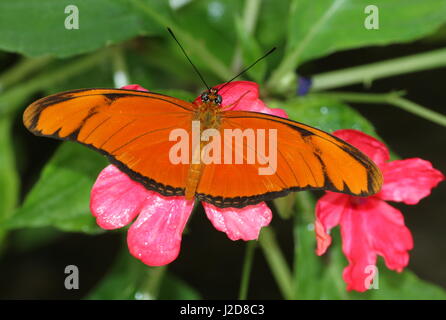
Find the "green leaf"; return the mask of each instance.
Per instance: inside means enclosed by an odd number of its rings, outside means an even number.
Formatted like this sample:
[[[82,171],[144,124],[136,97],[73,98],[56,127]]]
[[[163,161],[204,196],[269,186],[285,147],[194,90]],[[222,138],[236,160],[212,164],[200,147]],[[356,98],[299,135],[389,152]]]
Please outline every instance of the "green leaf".
[[[170,273],[165,272],[166,267],[149,267],[133,257],[129,254],[127,249],[123,248],[116,262],[110,271],[100,283],[90,293],[86,299],[98,300],[131,299],[162,299],[166,300],[171,299],[188,300],[201,298],[197,292],[183,281]],[[154,283],[160,288],[154,288]],[[158,291],[158,293],[150,292],[154,290]]]
[[[446,21],[446,2],[435,0],[378,0],[371,2],[367,0],[294,0],[290,10],[288,37],[288,53],[294,56],[295,64],[290,70],[308,60],[318,58],[340,50],[375,45],[383,45],[392,43],[412,41],[433,32]],[[370,30],[365,28],[364,21],[369,14],[364,13],[365,8],[371,4],[375,5],[379,10],[379,30]]]
[[[398,299],[423,300],[446,300],[446,291],[440,287],[418,278],[414,273],[409,270],[406,270],[401,273],[397,273],[386,268],[383,263],[380,263],[378,268],[379,274],[378,289],[371,289],[368,291],[370,299],[389,299],[394,300]]]
[[[129,6],[126,0],[109,1],[103,0],[18,0],[14,1],[0,1],[0,48],[7,51],[17,52],[29,56],[36,56],[49,54],[59,57],[66,57],[88,52],[129,39],[140,34],[144,30],[146,34],[160,32],[161,26],[147,22],[147,16],[144,21]],[[65,13],[65,8],[70,5],[77,6],[79,13],[79,29],[66,29],[65,21],[72,12]]]
[[[180,99],[183,99],[181,100],[192,102],[197,96],[190,92],[178,89],[155,89],[153,90],[149,90],[151,91],[163,94]]]
[[[90,190],[99,172],[106,164],[105,158],[83,146],[70,142],[66,142],[58,149],[53,157],[46,165],[38,181],[26,197],[24,203],[6,223],[8,228],[41,227],[52,226],[67,231],[96,232],[100,230],[90,212],[89,207]]]
[[[272,108],[283,108],[288,114],[291,119],[323,130],[328,132],[332,132],[341,129],[354,129],[359,130],[373,136],[377,137],[373,125],[358,112],[342,102],[329,98],[309,95],[305,97],[291,99],[285,102],[269,101],[268,106]]]
[[[187,5],[176,11],[173,15],[175,23],[181,27],[182,31],[186,31],[195,38],[199,39],[206,44],[206,49],[228,65],[232,58],[234,51],[234,45],[236,38],[235,13],[242,12],[243,2],[238,0],[204,0],[200,1],[192,1]],[[208,61],[194,61],[199,66],[206,67]],[[195,48],[185,48],[189,53],[194,54]],[[177,50],[180,55],[181,53]]]
[[[109,60],[104,59],[103,63],[97,64],[74,77],[70,77],[60,81],[58,81],[47,87],[45,91],[45,96],[59,92],[83,88],[114,88],[113,77],[113,71]],[[63,68],[63,66],[74,62],[77,58],[72,58],[70,59],[66,59],[56,60],[48,69],[49,72]]]
[[[290,0],[283,0],[279,1],[275,0],[262,0],[259,12],[257,32],[258,40],[261,44],[263,48],[281,47],[286,37],[287,26],[286,23],[282,23],[289,13],[290,4]],[[274,54],[273,56],[268,59],[274,58]]]

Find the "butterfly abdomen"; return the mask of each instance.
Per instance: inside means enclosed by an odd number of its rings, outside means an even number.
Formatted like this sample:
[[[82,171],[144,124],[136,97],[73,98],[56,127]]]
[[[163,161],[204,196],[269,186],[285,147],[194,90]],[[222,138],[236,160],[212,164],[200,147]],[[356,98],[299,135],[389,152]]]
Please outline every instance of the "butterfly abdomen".
[[[197,164],[191,164],[189,169],[186,183],[185,194],[186,199],[190,200],[194,198],[196,191],[198,185],[202,174],[203,169],[203,165],[204,164],[201,163]]]
[[[201,151],[208,142],[206,141],[200,141],[199,148],[192,146],[191,158],[191,163],[189,168],[186,182],[185,195],[186,199],[192,199],[195,195],[198,186],[200,181],[205,164],[201,161]],[[212,103],[202,103],[199,107],[194,117],[193,121],[199,121],[199,125],[200,133],[199,131],[200,139],[204,130],[209,129],[219,129],[221,123],[220,114],[220,107],[219,107]]]

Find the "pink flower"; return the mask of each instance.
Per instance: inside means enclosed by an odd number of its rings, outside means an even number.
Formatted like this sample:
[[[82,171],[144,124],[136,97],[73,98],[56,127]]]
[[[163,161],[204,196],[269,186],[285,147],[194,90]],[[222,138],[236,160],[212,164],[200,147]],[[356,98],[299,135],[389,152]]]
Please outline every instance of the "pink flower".
[[[130,253],[146,264],[152,266],[159,266],[167,264],[176,259],[179,253],[183,231],[194,205],[194,200],[187,200],[182,196],[166,197],[146,189],[140,184],[132,180],[113,165],[108,165],[99,175],[92,189],[90,207],[98,225],[105,229],[114,229],[123,227],[137,218],[128,230],[127,241]],[[231,240],[250,240],[257,239],[261,228],[269,224],[272,217],[271,211],[265,203],[261,203],[243,208],[218,208],[210,204],[202,202],[207,216],[216,229],[226,233]],[[278,109],[269,109],[259,98],[259,89],[256,83],[244,81],[235,81],[225,86],[219,93],[223,99],[222,104],[225,109],[255,111],[286,117],[285,111]],[[122,88],[144,91],[148,91],[137,85],[130,85]],[[199,96],[194,103],[201,101]]]
[[[347,285],[347,290],[366,291],[369,287],[378,255],[384,257],[387,268],[400,272],[408,265],[409,259],[408,251],[413,248],[413,241],[409,229],[405,226],[403,216],[401,212],[388,204],[384,200],[415,204],[428,195],[435,186],[444,179],[443,174],[432,167],[430,162],[417,158],[389,161],[389,152],[384,144],[370,136],[356,130],[338,130],[333,134],[357,147],[371,158],[381,169],[384,179],[384,184],[381,191],[373,196],[363,198],[342,194],[328,192],[317,202],[315,227],[317,239],[317,255],[323,255],[331,243],[330,230],[337,225],[341,225],[341,235],[343,243],[343,251],[350,264],[344,269],[343,278]]]

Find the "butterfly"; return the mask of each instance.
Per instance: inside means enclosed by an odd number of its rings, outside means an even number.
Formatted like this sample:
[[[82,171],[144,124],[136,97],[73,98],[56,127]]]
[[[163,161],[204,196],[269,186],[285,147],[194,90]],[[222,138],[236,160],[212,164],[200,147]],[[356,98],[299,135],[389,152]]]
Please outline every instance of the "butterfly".
[[[358,196],[368,196],[378,192],[382,184],[382,174],[373,162],[359,150],[342,140],[321,130],[292,120],[258,112],[229,110],[222,107],[222,98],[217,88],[210,88],[201,95],[200,103],[192,103],[158,93],[121,89],[81,89],[54,94],[33,102],[23,113],[23,123],[34,135],[78,142],[104,155],[123,172],[146,188],[167,196],[184,196],[188,199],[196,198],[221,208],[230,207],[240,208],[286,195],[293,191],[310,190],[326,190]],[[228,130],[276,130],[275,148],[277,152],[276,167],[272,174],[261,175],[258,170],[266,165],[258,161],[251,163],[232,163],[216,162],[204,163],[200,157],[198,163],[185,162],[173,163],[169,156],[177,142],[169,138],[172,131],[180,129],[192,136],[194,120],[203,124],[200,130],[211,129],[223,135]],[[249,146],[245,145],[231,148],[231,157],[241,150],[245,161]],[[191,160],[195,149],[191,147],[187,158]],[[200,141],[200,146],[207,146],[206,142]],[[225,142],[220,140],[222,148]]]

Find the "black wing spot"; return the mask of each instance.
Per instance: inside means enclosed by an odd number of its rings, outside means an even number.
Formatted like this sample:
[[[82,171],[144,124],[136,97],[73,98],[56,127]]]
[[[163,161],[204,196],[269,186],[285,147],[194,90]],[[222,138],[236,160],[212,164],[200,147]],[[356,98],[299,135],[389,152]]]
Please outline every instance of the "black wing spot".
[[[134,96],[134,95],[123,93],[105,93],[107,94],[103,94],[109,101],[111,103],[115,102],[117,99],[126,97],[130,96]]]

